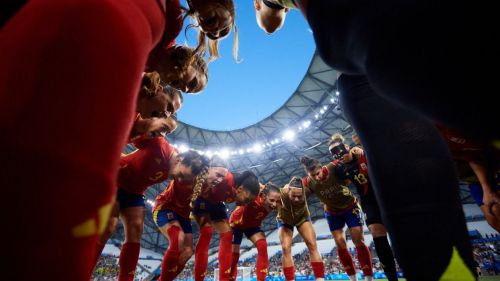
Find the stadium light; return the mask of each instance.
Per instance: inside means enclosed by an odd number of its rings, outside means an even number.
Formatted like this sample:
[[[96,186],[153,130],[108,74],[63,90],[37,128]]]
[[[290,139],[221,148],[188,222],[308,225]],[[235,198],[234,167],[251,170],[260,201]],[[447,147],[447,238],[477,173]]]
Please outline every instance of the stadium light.
[[[283,135],[283,138],[288,141],[290,141],[294,140],[295,136],[295,133],[291,130],[286,130]]]

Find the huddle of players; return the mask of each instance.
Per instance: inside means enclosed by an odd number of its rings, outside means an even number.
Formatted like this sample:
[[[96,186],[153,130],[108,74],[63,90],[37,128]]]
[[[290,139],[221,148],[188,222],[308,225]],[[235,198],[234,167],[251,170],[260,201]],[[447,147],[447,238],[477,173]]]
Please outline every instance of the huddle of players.
[[[246,171],[240,174],[230,172],[220,158],[214,157],[211,161],[197,177],[186,180],[176,178],[170,182],[166,189],[156,199],[153,209],[154,219],[161,232],[170,242],[163,261],[161,280],[174,280],[193,254],[193,238],[190,215],[194,217],[200,229],[200,234],[195,251],[195,268],[194,273],[196,281],[204,280],[208,261],[208,249],[213,230],[217,231],[220,237],[219,252],[219,279],[224,280],[235,280],[241,242],[244,234],[257,248],[256,270],[257,280],[264,281],[267,275],[268,264],[267,245],[264,232],[260,228],[261,223],[271,211],[278,210],[277,221],[282,249],[282,265],[286,280],[295,280],[295,270],[291,253],[291,248],[294,228],[297,228],[309,251],[312,270],[317,280],[324,280],[325,274],[324,265],[316,244],[316,235],[312,225],[306,199],[308,195],[315,194],[325,206],[325,215],[336,244],[339,258],[346,272],[351,280],[357,280],[355,266],[351,255],[348,250],[343,227],[347,224],[356,249],[361,269],[367,281],[373,278],[372,260],[370,252],[365,244],[362,227],[364,218],[358,198],[346,187],[350,181],[356,186],[363,206],[367,214],[367,223],[373,235],[378,255],[389,280],[397,280],[394,258],[387,239],[387,233],[381,221],[380,213],[368,180],[367,165],[362,148],[358,146],[350,148],[339,133],[332,137],[329,148],[334,160],[323,166],[316,160],[306,156],[301,158],[301,162],[307,174],[303,179],[293,177],[290,182],[281,188],[271,183],[261,184],[252,172]],[[235,202],[237,206],[228,219],[225,204]]]

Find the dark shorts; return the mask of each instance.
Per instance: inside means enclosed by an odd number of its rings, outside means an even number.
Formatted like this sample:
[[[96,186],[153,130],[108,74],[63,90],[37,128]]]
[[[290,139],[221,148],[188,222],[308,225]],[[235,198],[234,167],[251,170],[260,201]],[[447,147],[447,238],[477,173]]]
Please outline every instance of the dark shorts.
[[[340,213],[335,214],[325,211],[325,217],[327,220],[330,230],[333,231],[341,229],[347,224],[348,228],[356,227],[363,225],[363,212],[359,204],[355,204],[350,208]]]
[[[195,204],[192,212],[193,212],[194,215],[205,214],[209,213],[211,221],[222,220],[227,219],[227,213],[225,204],[222,202],[212,203],[202,198],[198,198],[195,202]]]
[[[366,216],[365,220],[367,225],[376,224],[374,223],[383,224],[379,206],[374,194],[373,190],[369,190],[367,194],[362,196],[360,201],[362,209],[364,212]]]
[[[284,222],[280,220],[277,220],[277,228],[279,229],[281,227],[285,227],[293,231],[294,229],[294,227],[301,227],[299,226],[303,224],[301,224],[296,226],[293,226]],[[303,222],[301,223],[303,223],[307,221],[311,221],[310,217],[309,217]]]
[[[190,220],[180,216],[175,212],[170,210],[155,210],[153,213],[153,217],[154,221],[158,227],[162,227],[166,224],[171,222],[178,221],[184,233],[193,233],[192,228],[191,222]]]
[[[232,244],[239,245],[241,244],[243,237],[243,233],[250,241],[250,237],[257,233],[262,232],[263,234],[263,232],[260,227],[256,227],[254,228],[249,228],[244,230],[240,230],[232,228],[233,234],[233,240]]]
[[[132,193],[120,188],[118,188],[117,197],[117,201],[118,201],[120,206],[120,210],[132,207],[144,207],[145,209],[145,196]]]

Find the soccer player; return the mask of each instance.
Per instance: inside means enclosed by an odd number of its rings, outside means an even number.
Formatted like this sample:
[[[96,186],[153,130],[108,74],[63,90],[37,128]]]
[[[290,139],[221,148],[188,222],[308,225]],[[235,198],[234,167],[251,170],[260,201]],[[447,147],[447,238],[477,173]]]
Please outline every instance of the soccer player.
[[[195,179],[188,180],[180,179],[171,180],[168,186],[162,193],[157,196],[153,209],[153,218],[161,232],[169,240],[169,245],[162,262],[162,272],[159,280],[164,281],[172,281],[184,269],[185,265],[193,253],[193,239],[192,228],[189,216],[194,201],[200,193],[208,174],[209,160],[205,157],[201,157],[195,161],[192,161],[191,172],[197,175]]]
[[[500,233],[500,187],[495,178],[496,173],[499,163],[499,152],[493,148],[490,144],[475,138],[467,136],[460,132],[438,123],[436,126],[439,130],[443,138],[447,145],[454,160],[458,162],[463,161],[467,162],[479,182],[479,186],[476,184],[470,184],[471,193],[476,202],[484,215],[488,223],[496,230]]]
[[[279,236],[282,248],[282,263],[283,271],[286,281],[291,281],[295,280],[295,271],[293,259],[291,251],[292,245],[292,240],[294,228],[297,228],[309,251],[310,262],[315,277],[317,281],[324,280],[325,274],[324,264],[321,256],[317,248],[316,235],[310,219],[310,213],[307,205],[306,196],[306,191],[300,178],[293,177],[289,183],[280,190],[280,203],[278,207],[277,224],[279,231]]]
[[[195,251],[195,281],[203,281],[205,276],[208,262],[208,250],[213,228],[218,232],[220,238],[219,251],[219,277],[221,281],[227,281],[230,279],[231,267],[232,232],[228,222],[225,203],[230,203],[234,202],[238,205],[243,205],[248,204],[255,200],[259,192],[260,186],[257,177],[250,171],[245,171],[242,173],[234,173],[229,172],[221,158],[217,160],[213,160],[209,172],[207,183],[208,187],[203,189],[203,192],[196,201],[192,212],[199,227],[200,233]]]
[[[343,226],[347,225],[353,242],[356,248],[361,269],[365,276],[365,280],[373,280],[373,270],[371,254],[364,242],[363,225],[363,217],[362,210],[354,194],[345,186],[341,185],[340,179],[336,176],[333,163],[329,163],[325,166],[321,166],[318,161],[307,156],[303,156],[300,160],[307,174],[303,179],[303,184],[306,189],[317,196],[324,205],[325,215],[331,232],[336,244],[339,258],[346,272],[351,280],[357,280],[356,271],[352,257],[348,250]]]
[[[94,264],[96,243],[107,223],[116,193],[116,178],[118,174],[120,154],[127,141],[134,118],[136,96],[149,53],[160,41],[171,42],[182,29],[182,10],[178,0],[106,0],[41,0],[28,2],[2,26],[0,73],[0,105],[1,109],[0,130],[9,134],[10,138],[3,138],[0,146],[10,148],[1,155],[0,163],[10,163],[4,167],[0,186],[11,186],[5,195],[11,199],[4,207],[12,210],[21,205],[28,205],[49,219],[32,221],[33,211],[23,208],[2,218],[11,228],[3,233],[6,240],[11,241],[4,250],[9,259],[5,265],[10,269],[3,278],[10,279],[35,280],[43,276],[63,276],[67,280],[88,281]],[[232,13],[217,1],[202,0],[190,10],[197,15],[201,28],[215,35],[221,30],[231,29],[234,17],[226,25],[225,17]],[[31,220],[30,227],[37,230],[37,236],[15,230],[19,224]],[[34,169],[26,169],[27,158]],[[30,270],[25,270],[25,264],[30,264]]]
[[[360,198],[362,209],[366,215],[366,223],[374,241],[376,251],[383,269],[389,281],[397,281],[397,272],[393,254],[387,236],[387,231],[382,221],[382,218],[378,204],[368,176],[368,166],[367,161],[360,143],[351,149],[347,144],[344,144],[344,139],[341,134],[336,133],[332,137],[329,146],[329,151],[334,159],[333,164],[336,177],[348,183],[350,182],[355,185]]]
[[[256,271],[257,281],[265,281],[268,271],[268,265],[267,244],[264,232],[260,228],[261,223],[272,210],[275,210],[280,199],[279,187],[271,183],[266,183],[261,189],[257,198],[250,204],[243,206],[238,206],[231,214],[229,221],[233,234],[232,259],[231,274],[232,280],[236,280],[237,272],[237,267],[240,254],[240,245],[244,234],[254,244],[257,249]]]

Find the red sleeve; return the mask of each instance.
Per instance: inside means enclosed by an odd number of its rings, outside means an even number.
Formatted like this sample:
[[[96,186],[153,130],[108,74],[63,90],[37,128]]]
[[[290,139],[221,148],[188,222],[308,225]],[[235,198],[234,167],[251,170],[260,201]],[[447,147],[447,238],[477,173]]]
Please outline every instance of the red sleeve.
[[[182,29],[183,23],[182,9],[181,7],[180,0],[166,0],[166,25],[165,32],[162,39],[162,47],[165,48],[174,45],[176,37],[179,35]]]
[[[308,188],[308,177],[303,177],[302,180],[303,186]]]

